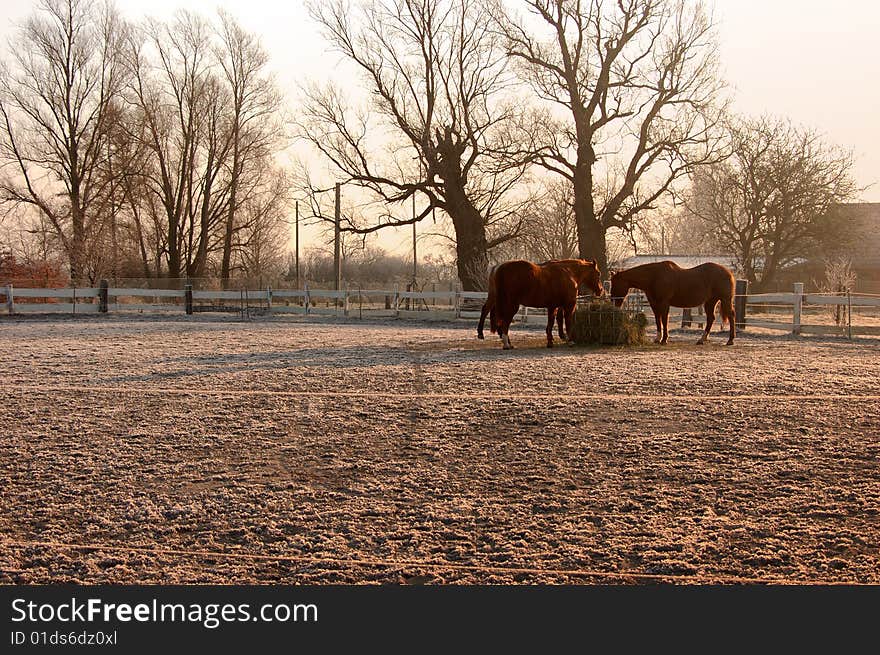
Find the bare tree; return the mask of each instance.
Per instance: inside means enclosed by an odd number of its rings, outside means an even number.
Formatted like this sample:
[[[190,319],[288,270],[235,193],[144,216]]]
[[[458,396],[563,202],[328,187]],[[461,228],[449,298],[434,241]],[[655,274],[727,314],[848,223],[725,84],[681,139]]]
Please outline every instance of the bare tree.
[[[631,230],[638,213],[651,208],[697,165],[713,161],[720,136],[717,130],[721,114],[717,51],[712,20],[699,1],[676,0],[524,0],[536,29],[529,29],[525,21],[509,16],[498,3],[495,13],[498,26],[506,41],[508,53],[520,66],[521,73],[545,104],[547,113],[536,137],[541,146],[535,150],[535,161],[569,181],[573,194],[580,256],[598,259],[601,270],[607,270],[606,233],[611,229]]]
[[[180,277],[186,267],[187,254],[195,234],[190,220],[193,215],[195,195],[200,186],[196,171],[199,167],[200,145],[204,135],[218,119],[216,101],[219,96],[219,90],[211,72],[210,30],[202,18],[187,12],[179,12],[171,25],[149,20],[128,44],[128,59],[133,74],[127,97],[143,124],[131,136],[142,138],[150,153],[150,166],[143,170],[144,188],[157,202],[147,204],[148,208],[160,209],[163,216],[167,273],[172,278]],[[211,161],[205,161],[206,170],[215,171],[218,167]],[[208,160],[216,155],[209,145]]]
[[[824,277],[821,281],[815,282],[815,286],[822,292],[841,294],[853,292],[858,277],[852,266],[852,258],[847,255],[837,255],[826,260],[824,270]],[[836,325],[843,325],[846,319],[845,308],[841,305],[829,306],[830,314]]]
[[[702,232],[724,251],[736,257],[744,275],[759,289],[771,288],[781,268],[816,253],[830,254],[846,244],[847,224],[836,211],[837,205],[853,197],[858,190],[851,177],[852,154],[823,142],[821,135],[811,129],[794,126],[787,120],[762,117],[734,121],[730,128],[732,156],[729,160],[702,168],[694,177],[692,196],[686,207],[702,222]]]
[[[521,238],[527,258],[537,261],[573,258],[578,256],[577,226],[575,221],[573,204],[568,190],[568,186],[557,180],[547,185],[543,193],[531,204],[525,213]]]
[[[231,161],[229,165],[229,195],[228,210],[225,220],[222,251],[221,280],[228,281],[230,275],[233,241],[233,236],[237,228],[236,214],[239,209],[241,179],[245,168],[249,162],[265,158],[276,141],[279,128],[276,116],[282,100],[272,80],[265,72],[269,57],[255,36],[247,32],[229,15],[221,11],[219,33],[221,46],[217,50],[217,57],[223,73],[222,78],[228,91],[231,102],[231,122],[229,128],[231,132]]]
[[[0,155],[1,162],[0,191],[4,202],[25,204],[37,208],[59,242],[69,264],[71,277],[76,280],[86,275],[90,257],[107,217],[107,207],[112,177],[107,175],[107,137],[114,111],[113,103],[125,79],[125,69],[120,60],[120,44],[126,32],[125,25],[112,5],[92,0],[40,0],[37,12],[27,20],[11,44],[8,63],[4,63],[0,76]]]
[[[485,7],[475,0],[366,0],[355,5],[339,0],[328,3],[311,3],[311,15],[323,27],[330,43],[363,73],[366,89],[374,101],[372,111],[352,109],[337,87],[308,88],[302,123],[303,136],[328,158],[345,183],[357,186],[388,204],[407,208],[414,194],[426,200],[414,218],[393,217],[389,211],[367,224],[349,217],[342,229],[358,233],[372,232],[387,226],[412,224],[431,215],[435,207],[449,216],[454,228],[459,277],[465,289],[480,289],[488,263],[487,250],[513,236],[508,229],[488,231],[487,225],[506,225],[513,208],[507,202],[524,171],[523,160],[510,157],[506,135],[507,125],[514,115],[513,107],[500,102],[509,81],[504,53],[499,50]]]
[[[241,197],[245,199],[238,213],[232,256],[228,265],[228,271],[232,272],[236,266],[249,278],[277,276],[281,274],[289,242],[288,224],[286,219],[291,203],[291,180],[265,161],[259,175],[254,175],[255,171],[245,170],[249,174],[242,177]]]

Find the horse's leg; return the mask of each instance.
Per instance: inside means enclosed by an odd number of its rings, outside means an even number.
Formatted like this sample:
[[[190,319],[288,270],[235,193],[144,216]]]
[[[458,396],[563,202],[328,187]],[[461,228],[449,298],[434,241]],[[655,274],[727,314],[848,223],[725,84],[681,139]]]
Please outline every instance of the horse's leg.
[[[660,303],[659,310],[660,308],[660,319],[662,330],[662,337],[660,341],[660,345],[665,345],[668,340],[668,322],[670,305],[668,302]]]
[[[576,305],[575,303],[568,306],[564,307],[564,313],[565,329],[568,343],[572,343],[573,339],[573,317]]]
[[[708,301],[704,304],[705,316],[705,328],[701,338],[697,341],[697,345],[702,345],[706,343],[708,337],[715,318],[715,307],[717,300],[713,298]]]
[[[547,344],[548,349],[553,347],[553,326],[556,318],[557,312],[557,308],[547,308],[547,324],[546,328]]]
[[[509,327],[519,307],[517,305],[510,307],[495,307],[498,311],[499,329],[499,334],[501,337],[503,345],[503,349],[514,349],[509,338]]]
[[[559,336],[562,341],[567,341],[567,335],[564,329],[564,311],[557,311],[557,320],[558,332]]]
[[[657,334],[654,340],[654,343],[660,343],[662,338],[663,329],[662,328],[660,308],[659,304],[657,304],[650,302],[650,306],[655,319]]]

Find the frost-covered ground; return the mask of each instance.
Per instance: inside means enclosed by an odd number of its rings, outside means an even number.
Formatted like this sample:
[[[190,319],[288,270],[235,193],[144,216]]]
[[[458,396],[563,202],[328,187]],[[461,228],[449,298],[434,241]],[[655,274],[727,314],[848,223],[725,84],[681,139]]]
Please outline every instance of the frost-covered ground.
[[[219,320],[210,317],[150,319],[108,317],[0,319],[0,582],[161,583],[642,583],[660,580],[695,583],[752,581],[880,583],[880,341],[744,336],[730,349],[718,333],[706,347],[693,346],[698,331],[673,333],[668,348],[545,350],[541,330],[513,327],[514,351],[502,351],[496,338],[477,342],[472,324],[291,319]]]

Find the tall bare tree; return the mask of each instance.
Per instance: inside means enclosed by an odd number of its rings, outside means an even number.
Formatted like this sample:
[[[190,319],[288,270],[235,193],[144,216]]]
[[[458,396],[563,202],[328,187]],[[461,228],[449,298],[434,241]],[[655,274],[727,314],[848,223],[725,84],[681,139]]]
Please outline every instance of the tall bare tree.
[[[267,168],[266,173],[271,179],[259,182],[255,189],[246,194],[247,199],[240,211],[242,215],[237,222],[241,227],[236,233],[235,252],[238,256],[240,268],[248,278],[271,277],[280,275],[283,269],[288,243],[287,236],[289,227],[285,219],[289,211],[291,182],[286,176],[277,174],[277,172]]]
[[[69,265],[74,281],[87,275],[90,255],[108,217],[113,176],[107,176],[108,132],[115,113],[113,104],[126,77],[120,57],[121,43],[127,29],[113,5],[95,0],[39,0],[37,12],[27,20],[10,46],[9,58],[0,71],[0,158],[2,162],[0,193],[5,203],[23,203],[37,209],[60,243]]]
[[[334,87],[309,87],[302,120],[303,136],[330,160],[344,183],[354,185],[408,214],[409,201],[417,194],[421,207],[414,218],[393,217],[389,211],[367,225],[349,218],[342,229],[360,234],[421,221],[438,208],[451,218],[455,233],[458,273],[464,289],[482,288],[488,264],[487,250],[513,236],[505,227],[488,233],[487,225],[503,225],[512,208],[506,203],[524,171],[522,159],[511,158],[505,129],[515,112],[500,101],[510,82],[504,55],[491,28],[487,9],[477,0],[367,0],[353,4],[340,0],[310,4],[311,15],[322,26],[331,44],[363,74],[365,87],[373,101],[371,110],[351,108],[340,90]]]
[[[529,12],[528,19],[512,16],[498,3],[494,12],[510,56],[520,64],[519,71],[546,106],[545,120],[540,125],[535,161],[569,181],[572,189],[580,255],[596,259],[606,271],[606,233],[611,229],[631,230],[638,213],[650,208],[697,165],[713,161],[718,142],[722,83],[718,79],[717,49],[712,20],[698,0],[522,0]]]
[[[221,45],[217,48],[217,56],[222,72],[222,78],[230,98],[230,117],[231,161],[229,165],[229,198],[223,236],[221,278],[225,283],[230,277],[234,233],[241,224],[235,219],[240,206],[240,188],[243,171],[248,164],[270,155],[272,147],[277,144],[280,130],[276,117],[281,102],[281,98],[272,79],[265,71],[269,58],[256,37],[242,28],[233,17],[221,11],[219,33]]]
[[[839,204],[851,199],[859,189],[852,179],[852,153],[826,143],[817,131],[793,125],[789,120],[769,117],[738,119],[730,125],[731,155],[730,160],[700,169],[695,175],[692,196],[686,207],[698,220],[694,228],[701,231],[722,250],[736,257],[745,276],[759,289],[771,288],[780,270],[799,259],[815,254],[831,255],[847,245],[849,225],[837,210]]]
[[[174,279],[185,273],[192,277],[204,276],[213,231],[226,214],[229,201],[229,189],[225,176],[232,140],[229,111],[230,96],[216,74],[211,25],[201,17],[188,12],[179,12],[171,23],[149,21],[142,27],[139,38],[131,38],[128,48],[128,60],[133,74],[127,97],[139,121],[132,123],[132,138],[140,138],[150,153],[150,162],[141,170],[145,191],[157,201],[145,205],[148,210],[162,208],[167,274]]]

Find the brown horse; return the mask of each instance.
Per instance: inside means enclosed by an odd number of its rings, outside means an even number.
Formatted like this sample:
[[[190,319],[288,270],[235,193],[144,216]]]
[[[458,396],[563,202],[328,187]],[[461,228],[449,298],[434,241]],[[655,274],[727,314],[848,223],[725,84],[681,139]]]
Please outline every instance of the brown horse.
[[[644,291],[654,314],[658,333],[655,341],[665,345],[668,339],[668,318],[670,306],[689,308],[703,305],[706,316],[705,330],[697,343],[701,345],[705,343],[715,318],[715,307],[719,300],[723,320],[730,324],[728,346],[733,343],[735,335],[735,312],[733,302],[735,291],[735,280],[730,270],[718,264],[707,263],[688,269],[683,269],[670,260],[637,266],[616,273],[611,276],[611,296],[615,305],[619,308],[631,287]]]
[[[488,279],[487,292],[487,298],[481,309],[481,313],[477,329],[477,333],[478,339],[484,340],[484,325],[487,314],[489,314],[490,320],[490,332],[496,333],[495,289],[495,271],[498,267],[496,264],[490,271]],[[557,312],[556,308],[548,309],[548,325],[552,325],[552,321],[551,312],[557,319],[558,329],[558,333],[561,340],[566,340],[563,323],[564,323],[564,312]],[[561,261],[559,260],[549,260],[538,265],[544,266],[552,262]]]
[[[547,347],[553,347],[552,328],[558,309],[562,311],[565,324],[565,333],[570,339],[572,318],[576,304],[579,285],[585,285],[597,295],[602,295],[603,289],[600,279],[600,273],[595,261],[590,260],[570,259],[566,260],[554,260],[540,264],[519,260],[504,262],[496,267],[491,276],[490,295],[481,315],[481,325],[487,310],[492,314],[490,328],[501,337],[504,349],[512,349],[509,338],[509,327],[520,305],[546,308],[548,312],[547,329]],[[560,326],[560,337],[563,338]],[[478,335],[482,330],[478,328]]]

